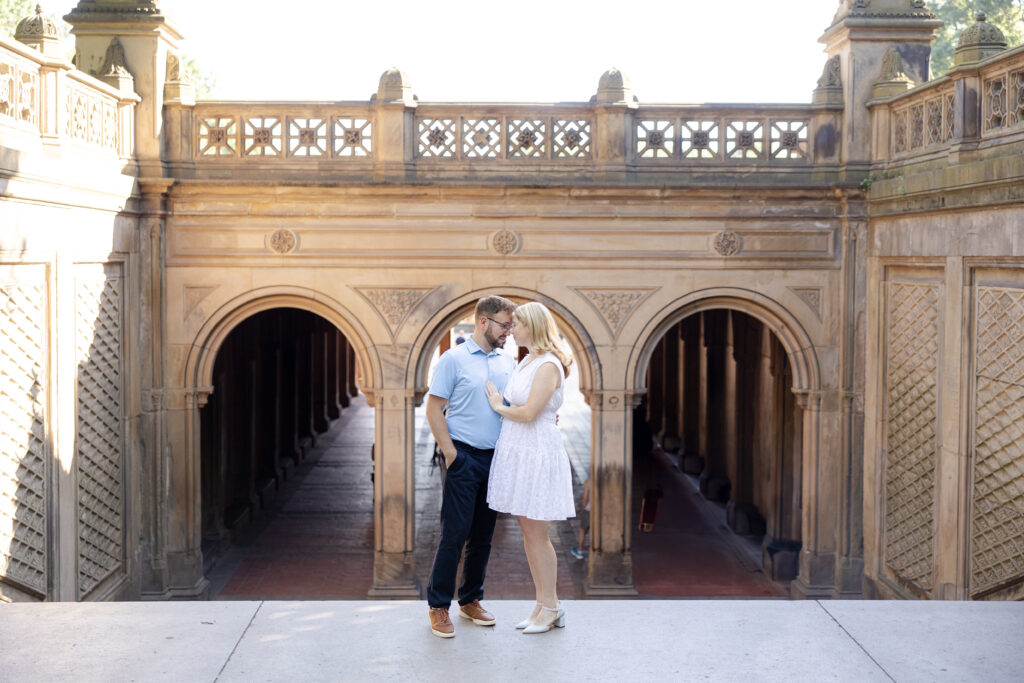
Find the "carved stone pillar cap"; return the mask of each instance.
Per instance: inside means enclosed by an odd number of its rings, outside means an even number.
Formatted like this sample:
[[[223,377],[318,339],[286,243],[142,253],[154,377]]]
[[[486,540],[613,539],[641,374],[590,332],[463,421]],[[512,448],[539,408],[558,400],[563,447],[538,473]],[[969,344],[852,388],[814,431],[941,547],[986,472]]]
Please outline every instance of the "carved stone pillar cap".
[[[56,56],[62,52],[61,45],[61,29],[57,22],[49,16],[44,14],[41,5],[37,4],[33,15],[24,18],[18,23],[13,37],[20,42],[38,50],[44,54]]]
[[[988,23],[985,12],[978,12],[976,16],[976,23],[965,29],[957,40],[954,59],[956,65],[978,61],[988,58],[1006,49],[1008,44],[1002,31],[996,26]]]
[[[636,107],[637,99],[632,91],[628,77],[616,68],[612,68],[601,74],[596,95],[593,101],[600,105],[611,105],[615,104]]]
[[[410,81],[407,75],[396,67],[392,67],[381,75],[377,92],[374,99],[378,102],[399,102],[413,106],[417,98],[413,93]]]

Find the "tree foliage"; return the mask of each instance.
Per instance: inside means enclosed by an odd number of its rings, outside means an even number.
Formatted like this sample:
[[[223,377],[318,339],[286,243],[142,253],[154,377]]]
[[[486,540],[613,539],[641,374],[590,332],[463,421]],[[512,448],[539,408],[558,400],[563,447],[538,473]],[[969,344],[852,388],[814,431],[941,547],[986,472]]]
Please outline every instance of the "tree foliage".
[[[1024,0],[933,0],[927,4],[945,24],[939,32],[932,49],[931,70],[933,77],[946,73],[952,66],[957,39],[964,29],[976,22],[976,15],[979,11],[985,13],[987,22],[999,27],[1006,37],[1009,46],[1013,47],[1024,42]]]
[[[7,38],[12,38],[19,21],[33,13],[36,4],[36,0],[0,0],[0,34]]]

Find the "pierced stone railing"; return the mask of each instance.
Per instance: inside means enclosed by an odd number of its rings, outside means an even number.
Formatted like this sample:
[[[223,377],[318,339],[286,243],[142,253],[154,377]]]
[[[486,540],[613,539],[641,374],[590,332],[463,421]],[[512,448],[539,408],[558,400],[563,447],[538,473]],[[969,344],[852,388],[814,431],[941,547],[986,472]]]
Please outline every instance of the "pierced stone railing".
[[[897,161],[944,153],[954,147],[966,144],[999,144],[1024,132],[1024,46],[1000,54],[976,64],[962,66],[944,77],[926,83],[889,98],[871,103],[876,129],[874,161]]]
[[[690,106],[643,107],[636,113],[633,151],[634,159],[639,162],[672,163],[688,164],[713,162],[734,163],[768,162],[777,163],[806,162],[810,157],[810,133],[812,110],[807,106],[781,105],[746,105]]]
[[[1017,50],[1011,55],[987,65],[980,70],[981,90],[981,137],[986,138],[1002,135],[1011,131],[1024,129],[1024,51]]]
[[[15,134],[38,136],[48,143],[74,143],[124,159],[132,157],[134,145],[134,106],[138,99],[133,93],[126,94],[76,69],[66,61],[45,56],[34,50],[15,41],[0,38],[0,126]]]
[[[809,166],[812,162],[814,109],[809,105],[668,105],[625,107],[609,117],[607,110],[593,105],[454,104],[420,103],[406,108],[380,107],[372,102],[332,104],[237,102],[203,102],[181,106],[182,133],[191,131],[183,161],[195,162],[197,169],[220,167],[243,171],[250,163],[287,165],[331,161],[340,169],[386,161],[447,172],[461,163],[483,172],[544,167],[584,167],[598,163],[620,163],[653,170],[687,169],[710,164],[735,165]],[[388,139],[379,138],[381,131],[390,131]]]
[[[205,102],[196,105],[193,113],[195,124],[194,159],[199,162],[241,158],[310,160],[333,159],[354,160],[372,158],[374,149],[372,114],[366,103],[351,106],[220,102]]]

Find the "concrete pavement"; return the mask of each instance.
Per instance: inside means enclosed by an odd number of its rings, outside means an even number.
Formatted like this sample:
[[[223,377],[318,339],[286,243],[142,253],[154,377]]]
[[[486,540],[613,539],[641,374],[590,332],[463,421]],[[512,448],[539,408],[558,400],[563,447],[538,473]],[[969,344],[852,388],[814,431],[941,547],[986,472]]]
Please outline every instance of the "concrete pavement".
[[[1024,603],[724,600],[567,601],[567,628],[540,635],[523,635],[512,627],[531,608],[528,601],[488,601],[499,622],[494,628],[478,627],[456,617],[457,637],[446,641],[431,635],[423,602],[362,601],[0,604],[0,681],[254,681],[479,680],[512,681],[542,678],[554,680],[873,681],[1024,681]]]

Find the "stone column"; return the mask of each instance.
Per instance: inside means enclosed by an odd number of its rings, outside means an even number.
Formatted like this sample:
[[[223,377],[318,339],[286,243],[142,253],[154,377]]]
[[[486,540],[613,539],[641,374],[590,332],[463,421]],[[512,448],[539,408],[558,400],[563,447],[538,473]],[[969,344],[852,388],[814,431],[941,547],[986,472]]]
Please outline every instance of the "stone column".
[[[664,348],[662,362],[662,434],[661,443],[665,450],[671,452],[677,451],[679,446],[681,404],[680,399],[680,392],[683,381],[682,374],[680,339],[680,329],[677,324],[667,331],[662,341]]]
[[[340,332],[329,324],[326,333],[326,356],[327,360],[325,371],[326,393],[326,406],[327,416],[331,421],[340,417],[339,386],[339,350]]]
[[[733,403],[735,419],[733,432],[735,440],[735,469],[732,478],[732,496],[727,508],[727,520],[730,527],[739,534],[763,534],[765,529],[764,520],[755,503],[754,461],[757,456],[755,444],[757,397],[759,391],[757,358],[760,344],[760,323],[743,313],[732,312],[730,316],[733,322],[733,356],[735,360],[735,399]]]
[[[835,549],[836,492],[837,474],[834,453],[823,452],[822,443],[834,443],[837,436],[835,425],[824,419],[830,412],[834,418],[834,410],[828,410],[830,399],[834,401],[834,393],[802,391],[796,394],[802,413],[802,461],[804,465],[802,476],[802,543],[798,577],[791,585],[793,598],[819,599],[832,597],[835,581],[836,554]],[[822,438],[825,431],[832,434],[833,440]]]
[[[641,398],[620,390],[594,392],[588,397],[591,410],[591,532],[592,551],[589,560],[586,594],[593,597],[619,597],[637,595],[633,581],[631,551],[632,469],[632,411]]]
[[[357,382],[358,370],[358,363],[356,358],[355,351],[350,342],[346,340],[347,352],[347,366],[348,388],[348,393],[350,397],[355,397],[359,395],[359,387]]]
[[[296,315],[296,377],[298,385],[297,392],[297,433],[304,456],[306,447],[315,446],[315,432],[313,419],[313,332],[309,316],[304,314]]]
[[[704,467],[704,461],[701,455],[700,444],[701,421],[700,416],[701,392],[701,361],[703,349],[700,337],[700,316],[693,316],[681,322],[683,379],[682,418],[682,442],[685,455],[682,462],[683,472],[698,476]]]
[[[707,442],[705,456],[705,468],[700,477],[700,488],[702,495],[709,499],[723,502],[729,499],[731,485],[728,478],[728,454],[727,415],[729,411],[729,400],[733,396],[728,375],[727,363],[732,351],[727,348],[728,320],[728,311],[714,310],[703,312],[706,367],[704,382],[706,393],[706,407],[705,419]]]
[[[770,384],[767,394],[772,407],[769,491],[770,506],[767,532],[762,547],[764,568],[774,580],[792,580],[798,575],[801,531],[800,459],[802,455],[798,411],[791,387],[792,379],[785,353],[780,344],[771,337],[771,333],[765,328],[767,352],[763,355]]]
[[[338,390],[339,398],[339,402],[342,409],[349,407],[351,402],[350,387],[354,373],[352,366],[350,353],[351,349],[350,345],[347,339],[341,334],[338,341],[339,351],[339,385]]]
[[[328,406],[327,355],[327,343],[328,327],[324,320],[317,318],[312,322],[312,357],[311,378],[313,402],[313,428],[317,434],[326,432],[329,426]]]
[[[664,375],[665,341],[663,337],[658,343],[653,351],[650,361],[647,380],[648,384],[647,419],[652,434],[659,442],[663,432],[665,395]]]
[[[399,598],[416,599],[420,597],[415,581],[413,552],[415,548],[415,487],[414,483],[415,447],[414,415],[415,395],[403,388],[382,388],[374,392],[375,422],[375,443],[374,514],[375,548],[373,584],[368,594],[371,598]]]

